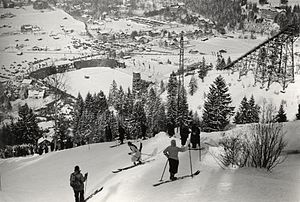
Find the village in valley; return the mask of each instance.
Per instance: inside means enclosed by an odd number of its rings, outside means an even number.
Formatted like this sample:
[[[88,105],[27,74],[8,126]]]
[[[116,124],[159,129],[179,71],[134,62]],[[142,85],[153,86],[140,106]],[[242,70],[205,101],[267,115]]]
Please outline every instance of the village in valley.
[[[298,132],[300,115],[300,43],[299,39],[300,9],[298,0],[221,0],[94,0],[0,0],[0,158],[0,166],[5,165],[3,173],[9,172],[9,163],[19,163],[9,159],[26,158],[48,158],[48,155],[63,150],[81,146],[99,143],[107,145],[118,142],[118,128],[121,123],[124,127],[128,136],[124,139],[138,141],[147,140],[151,146],[156,142],[155,138],[162,138],[158,145],[170,141],[159,136],[162,131],[167,132],[170,123],[175,130],[175,136],[180,134],[176,129],[184,118],[199,125],[204,135],[200,141],[217,142],[225,136],[248,130],[249,124],[261,121],[272,122],[286,122],[283,126],[290,141],[285,152],[299,153],[300,136]],[[226,83],[232,109],[227,125],[217,129],[207,125],[205,118],[207,100],[211,98],[211,92],[218,79]],[[245,100],[251,101],[258,111],[256,120],[252,122],[238,120],[238,111]],[[1,189],[1,168],[0,170],[0,201],[16,201],[23,197],[24,201],[30,201],[30,196],[25,194],[13,196],[8,181],[2,183],[3,193]],[[183,90],[177,89],[178,100],[174,101],[178,106],[176,118],[172,117],[170,105],[172,94],[171,84],[184,86]],[[120,201],[123,195],[129,202],[131,198],[121,191],[118,195],[106,198],[102,197],[99,201]],[[285,113],[285,121],[276,121],[277,113]],[[43,192],[40,201],[51,201],[51,197]],[[132,201],[150,201],[147,194]],[[139,124],[143,124],[148,128],[144,136],[140,136],[142,128]],[[293,193],[288,201],[300,200],[300,196]],[[299,25],[295,29],[297,34],[289,30],[289,25]],[[177,201],[188,199],[189,193],[194,192],[189,190],[184,197]],[[63,201],[67,201],[71,198],[62,194]],[[267,68],[273,66],[274,75]],[[94,181],[90,184],[98,185],[101,181]],[[98,147],[96,151],[109,152]],[[216,154],[221,154],[221,150],[215,149]],[[138,186],[130,182],[130,187]],[[4,193],[6,183],[8,192]],[[277,49],[281,43],[281,52]],[[271,64],[265,67],[262,63]],[[65,155],[61,159],[69,159]]]

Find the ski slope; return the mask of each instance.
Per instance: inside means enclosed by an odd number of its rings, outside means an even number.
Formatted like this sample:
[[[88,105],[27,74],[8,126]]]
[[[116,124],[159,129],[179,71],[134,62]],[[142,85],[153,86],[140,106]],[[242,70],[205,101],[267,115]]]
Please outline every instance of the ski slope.
[[[199,201],[210,202],[226,201],[235,202],[241,201],[250,202],[254,201],[275,202],[295,202],[300,201],[300,174],[299,170],[300,164],[300,154],[289,155],[286,161],[274,169],[272,173],[252,168],[234,169],[222,169],[212,155],[218,155],[220,148],[210,146],[206,143],[218,145],[219,133],[202,133],[202,144],[206,145],[206,149],[202,151],[201,162],[199,160],[199,151],[191,151],[193,171],[202,170],[198,176],[154,187],[152,185],[160,179],[166,159],[161,151],[170,144],[170,139],[165,133],[161,132],[154,137],[143,141],[143,153],[150,154],[157,149],[157,154],[149,159],[156,159],[146,164],[115,174],[111,171],[130,165],[129,148],[126,144],[118,147],[111,148],[108,146],[116,144],[112,142],[87,145],[67,150],[49,153],[41,156],[24,157],[5,159],[0,160],[2,187],[0,202],[45,202],[60,201],[69,202],[73,201],[73,193],[69,183],[69,177],[75,165],[79,165],[83,173],[88,172],[89,176],[87,183],[86,194],[91,193],[96,189],[104,186],[103,190],[92,198],[89,202],[97,202],[102,201],[113,202],[182,201],[190,201],[195,202]],[[286,137],[289,142],[288,149],[300,149],[300,121],[285,124],[287,132]],[[180,160],[178,177],[190,173],[189,152],[179,154]],[[164,179],[169,177],[167,167]],[[144,160],[150,156],[143,155]],[[179,138],[176,142],[179,146]]]

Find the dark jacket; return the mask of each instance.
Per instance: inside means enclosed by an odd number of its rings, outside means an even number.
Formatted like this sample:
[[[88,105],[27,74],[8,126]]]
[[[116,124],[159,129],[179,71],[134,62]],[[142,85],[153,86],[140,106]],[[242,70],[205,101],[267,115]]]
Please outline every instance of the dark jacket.
[[[200,143],[200,130],[197,126],[193,126],[192,128],[191,137],[191,143],[198,144],[196,143]]]
[[[84,182],[86,181],[86,177],[84,177],[80,172],[76,172],[76,171],[72,173],[70,177],[70,182],[73,182],[71,181],[75,182],[73,186],[71,185],[75,192],[76,191],[80,191],[84,190]]]

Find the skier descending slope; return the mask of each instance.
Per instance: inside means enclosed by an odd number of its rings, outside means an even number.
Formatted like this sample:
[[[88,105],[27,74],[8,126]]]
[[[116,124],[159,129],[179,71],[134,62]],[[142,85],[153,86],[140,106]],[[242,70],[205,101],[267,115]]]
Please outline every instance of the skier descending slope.
[[[128,145],[130,148],[131,152],[127,153],[130,155],[132,155],[131,161],[132,161],[134,165],[141,164],[142,164],[141,159],[141,153],[142,143],[140,143],[140,149],[138,149],[136,145],[135,145],[129,141],[128,144]]]
[[[81,174],[79,166],[75,166],[74,171],[70,176],[70,185],[73,189],[74,190],[75,202],[84,202],[84,182],[86,181],[88,174],[89,173],[85,173],[85,174],[84,178],[82,174]]]
[[[169,164],[170,180],[176,180],[175,174],[178,172],[179,161],[178,154],[179,152],[183,152],[187,151],[188,147],[186,146],[187,147],[182,146],[181,148],[176,146],[176,140],[172,139],[174,140],[171,140],[171,145],[166,148],[163,152],[164,154],[168,159]]]

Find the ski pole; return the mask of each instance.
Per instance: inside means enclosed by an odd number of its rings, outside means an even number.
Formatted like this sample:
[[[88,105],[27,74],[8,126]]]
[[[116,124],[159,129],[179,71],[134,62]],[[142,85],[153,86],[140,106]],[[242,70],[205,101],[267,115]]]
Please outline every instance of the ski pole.
[[[162,175],[160,181],[162,181],[164,173],[165,173],[165,170],[167,166],[167,164],[169,160],[168,158],[164,167]]]
[[[84,191],[84,195],[86,195],[86,191],[87,183],[87,177],[86,180]]]
[[[193,177],[192,167],[192,163],[191,156],[190,144],[188,145],[189,149],[189,156],[190,162],[191,176]]]

